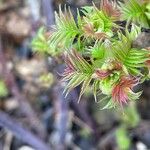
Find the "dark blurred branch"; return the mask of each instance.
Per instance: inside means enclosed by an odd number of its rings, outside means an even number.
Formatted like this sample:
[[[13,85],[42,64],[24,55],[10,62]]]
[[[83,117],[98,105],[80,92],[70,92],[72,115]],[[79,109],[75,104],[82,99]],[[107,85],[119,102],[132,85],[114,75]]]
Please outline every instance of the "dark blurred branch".
[[[20,107],[20,111],[26,115],[29,120],[29,122],[31,125],[38,133],[42,138],[45,138],[46,134],[45,128],[44,127],[38,118],[36,114],[29,103],[25,98],[24,95],[21,94],[21,92],[18,87],[16,83],[15,78],[13,74],[9,69],[7,66],[7,62],[3,51],[1,37],[0,38],[0,62],[1,68],[0,73],[3,78],[5,81],[8,88],[12,94],[16,99],[18,102]]]
[[[12,118],[10,117],[5,113],[1,111],[0,112],[0,126],[9,130],[19,139],[26,143],[27,144],[28,144],[37,150],[50,150],[51,148],[38,138],[29,131],[21,126],[16,120],[12,120]]]
[[[75,89],[70,92],[70,97],[69,95],[68,99],[71,99],[71,105],[75,112],[78,117],[79,115],[79,118],[85,122],[91,129],[93,132],[98,134],[96,130],[96,124],[93,120],[89,113],[88,114],[87,109],[84,103],[84,102],[81,101],[79,105],[77,102],[78,96],[77,90]]]
[[[54,14],[52,0],[42,0],[43,15],[46,17],[46,24],[48,28],[54,23]]]
[[[65,98],[63,94],[64,87],[60,84],[58,84],[54,89],[54,101],[55,105],[56,117],[55,121],[56,131],[58,132],[59,138],[58,136],[58,140],[57,142],[59,143],[57,147],[56,148],[60,150],[66,149],[65,148],[65,143],[66,135],[68,128],[68,116],[69,118],[68,113],[68,102]]]
[[[55,147],[56,149],[61,150],[65,150],[66,135],[68,126],[67,127],[68,119],[68,101],[67,103],[66,99],[63,94],[64,86],[62,84],[58,83],[57,84],[53,90],[54,104],[56,114],[55,121],[56,132],[58,133],[58,138],[57,145]],[[47,29],[51,28],[50,27],[54,22],[54,14],[52,0],[42,0],[42,3],[43,13],[46,19],[46,21]],[[53,70],[54,68],[51,69],[56,73],[54,73],[57,77],[58,75],[56,70],[59,69],[62,71],[63,69],[63,65],[57,64],[55,70]]]

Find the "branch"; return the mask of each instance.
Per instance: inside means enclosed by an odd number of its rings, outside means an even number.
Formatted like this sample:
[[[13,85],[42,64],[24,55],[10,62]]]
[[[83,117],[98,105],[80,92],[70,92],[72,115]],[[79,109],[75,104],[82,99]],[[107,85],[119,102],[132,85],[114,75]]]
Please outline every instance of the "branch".
[[[48,28],[54,23],[54,15],[53,11],[54,13],[53,9],[52,0],[42,0],[42,5],[43,13],[46,18],[46,24]]]
[[[0,126],[4,128],[6,128],[12,132],[17,138],[28,144],[37,150],[50,150],[52,149],[37,137],[26,129],[24,128],[18,123],[16,122],[18,121],[14,120],[5,113],[1,111],[0,112]]]
[[[58,146],[55,148],[63,150],[65,149],[65,143],[66,135],[68,128],[68,102],[65,98],[63,94],[64,87],[60,84],[57,84],[55,88],[54,89],[54,103],[56,114],[57,115],[55,121],[56,131],[58,132],[59,136],[58,140],[57,143],[58,141]]]

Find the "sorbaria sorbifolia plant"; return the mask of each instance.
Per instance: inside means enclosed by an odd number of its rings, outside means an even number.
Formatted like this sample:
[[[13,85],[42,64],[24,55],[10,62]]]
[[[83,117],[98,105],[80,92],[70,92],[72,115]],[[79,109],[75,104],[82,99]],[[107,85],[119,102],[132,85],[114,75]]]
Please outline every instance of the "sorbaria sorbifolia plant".
[[[65,7],[63,12],[60,6],[59,13],[55,13],[55,25],[51,31],[49,36],[44,36],[44,31],[42,28],[33,42],[34,49],[38,51],[43,51],[55,57],[56,56],[64,54],[65,58],[66,68],[63,75],[63,81],[68,81],[64,93],[68,94],[71,90],[81,84],[82,84],[78,102],[89,85],[93,90],[95,100],[97,103],[100,99],[105,100],[106,104],[104,108],[109,108],[117,106],[118,104],[122,107],[123,105],[128,103],[129,100],[134,100],[138,99],[142,92],[134,92],[133,88],[144,81],[149,79],[150,59],[150,49],[147,47],[140,49],[133,46],[133,42],[141,32],[141,28],[150,29],[150,0],[126,0],[123,2],[111,2],[107,0],[101,0],[100,7],[97,7],[93,2],[93,6],[87,6],[77,10],[77,17],[74,19],[70,9]],[[101,95],[97,94],[101,92]]]

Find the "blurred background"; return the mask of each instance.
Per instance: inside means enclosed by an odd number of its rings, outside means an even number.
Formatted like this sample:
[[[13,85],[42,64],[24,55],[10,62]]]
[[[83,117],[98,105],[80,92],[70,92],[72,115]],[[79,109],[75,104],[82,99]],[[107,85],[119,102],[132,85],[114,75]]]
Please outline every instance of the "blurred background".
[[[92,0],[0,0],[0,150],[150,150],[150,82],[146,82],[136,88],[143,90],[143,93],[139,101],[130,103],[128,107],[124,109],[124,114],[120,109],[101,110],[102,106],[102,103],[95,103],[92,93],[91,94],[90,88],[82,98],[80,104],[77,103],[80,87],[77,88],[71,92],[67,98],[64,98],[63,92],[64,86],[60,81],[60,77],[59,73],[63,72],[64,66],[62,61],[57,58],[53,58],[49,56],[41,55],[33,52],[31,43],[37,32],[40,27],[45,26],[49,30],[54,23],[54,11],[57,11],[60,4],[70,6],[75,17],[76,15],[76,8],[92,4]],[[146,47],[150,46],[150,31],[146,30],[140,35],[134,43],[138,47]],[[99,0],[93,2],[99,4]]]

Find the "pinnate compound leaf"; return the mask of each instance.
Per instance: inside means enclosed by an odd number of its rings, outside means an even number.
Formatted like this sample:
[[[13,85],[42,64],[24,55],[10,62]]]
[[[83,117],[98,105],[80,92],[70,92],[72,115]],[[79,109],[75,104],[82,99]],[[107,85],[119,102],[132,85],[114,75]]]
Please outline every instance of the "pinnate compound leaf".
[[[112,49],[114,58],[121,62],[127,69],[129,73],[133,74],[134,75],[140,75],[141,73],[140,68],[146,66],[145,63],[149,58],[149,51],[148,51],[144,49],[138,49],[132,48],[132,44],[131,35],[128,31],[128,35],[126,36],[121,33],[121,34],[119,33],[120,40],[113,43]],[[135,35],[137,35],[137,33],[132,34]]]
[[[141,27],[149,28],[150,26],[150,21],[147,15],[148,11],[147,13],[147,4],[142,2],[142,0],[126,0],[125,3],[120,3],[120,11],[122,12],[122,16],[123,20],[126,20],[131,21],[138,24],[139,26],[139,24],[143,26]]]
[[[67,53],[67,55],[65,59],[67,67],[65,70],[63,77],[67,82],[69,79],[69,82],[66,87],[64,91],[64,94],[66,91],[66,96],[72,89],[76,87],[82,83],[81,91],[80,93],[78,102],[80,101],[81,97],[89,85],[92,79],[93,70],[92,65],[91,65],[80,55],[74,50],[71,50],[73,51]]]

